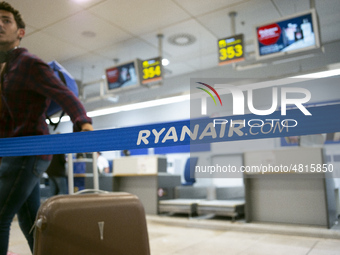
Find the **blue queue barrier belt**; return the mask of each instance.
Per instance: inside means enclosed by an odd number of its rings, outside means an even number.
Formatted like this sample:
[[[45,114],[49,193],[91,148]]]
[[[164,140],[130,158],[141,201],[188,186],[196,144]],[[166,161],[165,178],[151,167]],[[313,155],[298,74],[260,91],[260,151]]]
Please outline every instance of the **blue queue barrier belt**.
[[[333,105],[310,107],[306,109],[313,115],[309,116],[303,114],[300,109],[295,109],[287,110],[287,114],[282,116],[280,111],[276,111],[270,115],[262,116],[252,114],[224,117],[206,118],[139,126],[114,129],[52,135],[33,136],[9,138],[4,138],[0,139],[0,157],[9,156],[38,155],[60,154],[84,152],[105,151],[150,148],[184,145],[210,143],[243,140],[305,135],[314,134],[340,132],[340,104]],[[234,123],[243,123],[242,125]]]

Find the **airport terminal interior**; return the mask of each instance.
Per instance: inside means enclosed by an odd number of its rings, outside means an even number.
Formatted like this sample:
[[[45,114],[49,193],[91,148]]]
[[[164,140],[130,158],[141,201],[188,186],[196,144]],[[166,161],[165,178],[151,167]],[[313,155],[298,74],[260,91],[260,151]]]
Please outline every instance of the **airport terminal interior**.
[[[182,254],[303,254],[307,255],[340,254],[340,127],[339,123],[340,95],[340,0],[334,0],[57,0],[7,1],[20,11],[26,23],[26,34],[20,44],[52,66],[62,66],[64,74],[76,84],[74,90],[92,119],[95,132],[106,132],[105,145],[95,151],[73,151],[65,154],[69,197],[82,190],[100,190],[104,192],[126,192],[136,195],[144,208],[151,255]],[[15,217],[12,224],[9,251],[13,255],[27,255],[31,253]],[[72,132],[72,121],[58,111],[52,113],[48,120],[51,136],[62,136]],[[51,198],[51,179],[44,173],[40,186],[42,203]],[[99,159],[97,151],[108,161],[108,169],[104,170],[98,167]],[[56,127],[51,124],[60,121]]]

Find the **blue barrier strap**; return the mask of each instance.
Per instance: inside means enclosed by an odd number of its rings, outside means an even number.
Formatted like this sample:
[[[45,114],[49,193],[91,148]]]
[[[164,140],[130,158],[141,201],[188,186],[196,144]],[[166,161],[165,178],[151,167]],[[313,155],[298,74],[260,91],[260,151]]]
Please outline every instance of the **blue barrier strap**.
[[[282,116],[281,112],[277,111],[270,115],[266,116],[261,116],[250,114],[239,116],[233,116],[190,120],[115,129],[53,135],[33,136],[9,138],[0,139],[0,157],[7,156],[60,154],[71,153],[149,148],[208,143],[242,140],[257,139],[314,134],[340,132],[340,104],[326,106],[314,107],[307,108],[313,116],[306,116],[298,109],[287,110],[287,115]],[[234,124],[237,122],[242,124]]]
[[[287,111],[287,115],[282,116],[280,111],[277,111],[270,115],[266,116],[261,116],[250,114],[239,116],[220,117],[207,120],[201,120],[200,129],[206,127],[207,131],[201,130],[197,133],[201,134],[202,138],[191,141],[191,144],[207,143],[242,140],[272,138],[279,137],[296,136],[327,133],[340,132],[340,120],[339,116],[340,110],[340,104],[326,106],[312,107],[307,108],[312,115],[305,115],[298,109],[294,109]],[[213,132],[207,126],[208,122],[212,122],[215,120],[216,125],[215,126],[216,137],[208,134]],[[235,127],[231,127],[230,123],[242,122],[243,126],[235,125]],[[217,123],[222,123],[227,122],[225,127]],[[191,121],[191,126],[195,125],[195,121]]]

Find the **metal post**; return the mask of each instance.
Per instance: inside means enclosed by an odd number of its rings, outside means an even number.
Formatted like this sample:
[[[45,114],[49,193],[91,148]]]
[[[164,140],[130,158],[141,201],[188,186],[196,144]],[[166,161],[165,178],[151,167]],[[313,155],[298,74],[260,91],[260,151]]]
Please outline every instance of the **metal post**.
[[[68,157],[68,190],[70,195],[73,194],[74,194],[74,181],[73,176],[74,178],[73,173],[74,175],[73,170],[73,157],[72,153],[71,153],[67,155]]]
[[[235,17],[237,16],[237,12],[231,12],[230,11],[229,16],[231,20],[231,34],[232,36],[236,34],[236,30]]]
[[[158,42],[159,58],[160,56],[162,60],[162,55],[163,55],[162,53],[163,49],[162,44],[163,36],[164,38],[163,34],[157,34]]]
[[[99,190],[99,177],[97,167],[97,152],[93,152],[93,180],[94,189],[97,190]]]
[[[104,86],[104,80],[101,80],[100,83],[100,96],[103,97],[104,95],[104,88],[105,84]]]
[[[201,99],[201,115],[207,115],[207,98],[204,94]]]

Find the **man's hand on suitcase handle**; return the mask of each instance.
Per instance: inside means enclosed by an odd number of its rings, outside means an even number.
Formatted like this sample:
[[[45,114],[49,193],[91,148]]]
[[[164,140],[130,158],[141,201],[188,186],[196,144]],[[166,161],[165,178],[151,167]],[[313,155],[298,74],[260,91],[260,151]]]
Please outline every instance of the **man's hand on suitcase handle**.
[[[82,131],[93,131],[94,129],[92,125],[93,124],[88,123],[84,123],[83,125],[82,123],[81,130]]]

